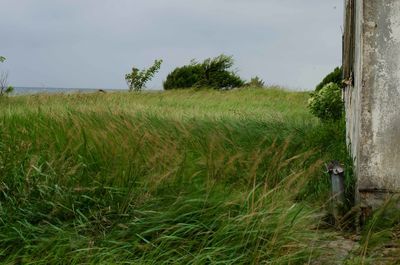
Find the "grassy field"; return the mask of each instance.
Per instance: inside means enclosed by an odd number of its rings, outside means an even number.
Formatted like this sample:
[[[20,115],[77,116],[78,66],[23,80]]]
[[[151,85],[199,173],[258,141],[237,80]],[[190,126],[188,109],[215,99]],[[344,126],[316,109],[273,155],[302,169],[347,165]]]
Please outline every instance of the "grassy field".
[[[329,179],[324,170],[324,163],[334,159],[347,162],[343,122],[322,124],[310,115],[306,107],[309,94],[272,89],[246,89],[226,92],[210,91],[171,91],[163,93],[123,93],[19,96],[0,99],[0,263],[6,264],[312,264],[324,257],[335,254],[328,244],[338,232],[328,227],[323,217],[329,205]],[[378,221],[365,229],[358,249],[349,264],[367,263],[377,258],[369,251],[381,247],[382,230],[374,230]],[[353,185],[351,167],[347,167],[347,183],[350,191]],[[350,203],[353,197],[350,192],[347,196]]]

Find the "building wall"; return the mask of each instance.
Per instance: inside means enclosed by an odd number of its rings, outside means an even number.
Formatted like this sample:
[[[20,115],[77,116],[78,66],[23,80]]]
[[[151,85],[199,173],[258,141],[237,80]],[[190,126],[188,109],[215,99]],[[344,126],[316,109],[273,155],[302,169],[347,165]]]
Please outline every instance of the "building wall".
[[[362,205],[376,207],[390,193],[400,192],[400,0],[356,0],[355,18],[356,16],[355,37],[354,82],[354,87],[348,87],[345,92],[348,142],[355,161],[355,169],[358,180],[359,199]]]

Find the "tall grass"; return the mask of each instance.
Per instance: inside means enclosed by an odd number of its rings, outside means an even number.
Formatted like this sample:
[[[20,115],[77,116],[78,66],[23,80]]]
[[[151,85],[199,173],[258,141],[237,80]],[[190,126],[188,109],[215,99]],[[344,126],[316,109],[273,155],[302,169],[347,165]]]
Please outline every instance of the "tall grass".
[[[7,264],[99,264],[127,263],[134,264],[303,264],[316,259],[325,251],[321,246],[327,235],[317,232],[323,206],[328,197],[329,183],[323,172],[323,163],[332,159],[344,159],[346,155],[342,124],[322,125],[306,111],[307,94],[282,91],[277,89],[264,90],[249,89],[229,92],[203,91],[174,91],[163,93],[68,95],[43,95],[14,97],[1,100],[0,108],[0,262]]]

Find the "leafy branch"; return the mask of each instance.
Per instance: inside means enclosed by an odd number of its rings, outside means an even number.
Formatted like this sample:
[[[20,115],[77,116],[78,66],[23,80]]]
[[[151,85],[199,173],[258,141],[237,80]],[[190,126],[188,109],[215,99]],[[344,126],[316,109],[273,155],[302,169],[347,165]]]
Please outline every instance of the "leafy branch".
[[[144,88],[146,83],[151,80],[161,67],[163,60],[159,59],[161,60],[155,60],[154,64],[149,68],[148,69],[138,70],[140,69],[134,67],[132,68],[132,72],[125,75],[125,79],[128,85],[129,89],[129,91],[140,91]]]

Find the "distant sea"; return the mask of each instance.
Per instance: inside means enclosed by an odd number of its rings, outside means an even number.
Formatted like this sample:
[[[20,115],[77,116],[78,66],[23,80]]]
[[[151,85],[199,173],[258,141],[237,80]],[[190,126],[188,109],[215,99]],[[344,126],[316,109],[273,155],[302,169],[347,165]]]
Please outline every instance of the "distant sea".
[[[33,94],[44,93],[49,93],[47,94],[54,93],[92,93],[100,91],[98,90],[100,89],[82,88],[63,88],[43,87],[14,87],[13,95]],[[101,89],[107,92],[118,92],[126,91],[128,90],[116,89]]]

